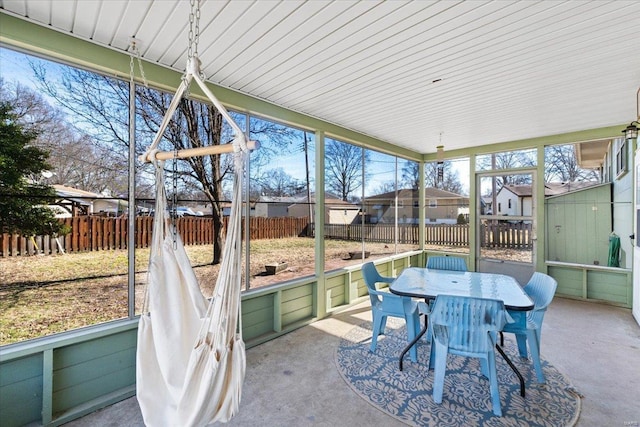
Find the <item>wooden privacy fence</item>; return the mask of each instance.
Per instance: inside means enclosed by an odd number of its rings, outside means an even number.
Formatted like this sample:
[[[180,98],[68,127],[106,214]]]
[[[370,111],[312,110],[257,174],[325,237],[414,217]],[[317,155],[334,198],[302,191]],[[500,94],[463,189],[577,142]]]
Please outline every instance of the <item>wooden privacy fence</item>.
[[[0,234],[0,257],[42,254],[47,255],[63,252],[78,252],[126,249],[128,240],[128,219],[96,216],[79,216],[61,220],[73,230],[67,235],[56,238],[52,236],[38,236],[27,238],[18,235]],[[532,248],[530,223],[499,222],[482,224],[480,228],[480,243],[482,247],[527,250]],[[303,236],[314,237],[314,224],[309,224],[307,218],[295,218],[283,217],[273,218],[251,217],[249,227],[251,239],[273,239]],[[363,241],[393,244],[396,227],[392,224],[325,224],[325,238],[354,241]],[[426,224],[425,229],[425,244],[452,246],[469,246],[469,228],[468,224]],[[201,217],[184,217],[176,220],[177,227],[185,245],[213,244],[213,219]],[[151,241],[153,217],[137,217],[135,227],[135,248],[147,248]],[[418,244],[419,225],[411,224],[398,224],[398,244]],[[227,217],[222,221],[226,228]]]
[[[359,241],[363,239],[369,242],[390,243],[394,243],[395,224],[377,224],[336,224],[325,224],[325,237],[333,239]],[[468,246],[469,242],[469,228],[467,224],[427,224],[425,227],[425,244],[457,246]],[[398,224],[398,244],[419,244],[419,227],[415,224]]]
[[[369,242],[384,243],[394,243],[395,225],[391,224],[325,224],[324,234],[325,238],[341,240],[356,241],[360,241],[364,240]],[[398,224],[398,244],[417,244],[419,240],[418,236],[419,230],[417,225],[407,224]],[[315,228],[311,223],[311,234],[313,237]]]
[[[482,247],[499,248],[508,248],[522,250],[528,250],[532,249],[531,232],[531,223],[512,223],[503,221],[495,223],[482,223],[480,229],[480,243]],[[390,243],[394,241],[394,234],[395,226],[391,224],[367,224],[363,226],[359,224],[325,224],[325,237],[334,239],[360,241],[364,238],[365,241]],[[425,244],[448,246],[469,246],[469,224],[426,224],[425,229]],[[398,225],[398,244],[418,244],[418,225],[410,224]]]
[[[532,223],[497,221],[495,222],[488,222],[482,225],[480,229],[480,243],[481,247],[490,248],[503,248],[521,250],[530,250],[533,248],[532,243]]]
[[[4,257],[42,254],[49,255],[64,252],[79,252],[126,249],[128,241],[128,218],[124,217],[119,218],[96,216],[78,216],[60,221],[71,228],[71,232],[63,237],[45,236],[24,237],[13,234],[0,234],[0,256]],[[262,239],[304,236],[308,224],[308,218],[257,218],[251,217],[249,227],[251,239]],[[204,217],[189,217],[177,218],[176,225],[185,245],[213,244],[213,219]],[[153,217],[142,216],[135,219],[135,248],[146,248],[151,244]],[[226,229],[227,218],[223,218],[223,224]],[[244,231],[244,220],[242,224]]]

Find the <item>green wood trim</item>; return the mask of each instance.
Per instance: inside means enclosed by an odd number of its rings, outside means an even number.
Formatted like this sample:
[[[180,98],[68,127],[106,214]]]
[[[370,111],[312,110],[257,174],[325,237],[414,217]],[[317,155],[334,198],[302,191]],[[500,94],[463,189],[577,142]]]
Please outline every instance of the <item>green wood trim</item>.
[[[545,151],[544,147],[538,147],[537,152],[537,170],[533,177],[536,186],[535,190],[536,194],[534,210],[535,232],[533,243],[534,247],[533,253],[535,266],[535,271],[546,271],[545,262],[547,255],[545,250],[546,246],[546,218],[545,181]]]
[[[318,316],[318,307],[320,299],[319,288],[318,282],[314,282],[313,284],[312,282],[312,316],[315,318],[319,317]]]
[[[473,154],[478,155],[486,154],[494,152],[520,150],[530,148],[544,147],[550,145],[570,144],[578,142],[583,142],[620,137],[622,129],[628,126],[628,122],[617,125],[565,133],[544,136],[540,137],[517,140],[501,142],[496,143],[489,141],[484,144],[462,149],[449,150],[445,150],[445,160],[466,157],[468,157]],[[428,162],[436,160],[436,152],[422,155],[422,161]]]
[[[282,292],[283,291],[279,290],[274,293],[273,302],[274,313],[273,318],[273,329],[276,333],[282,331]]]
[[[615,267],[611,267],[600,265],[596,265],[575,263],[571,263],[555,261],[545,261],[546,266],[559,267],[567,268],[571,269],[584,270],[603,271],[612,273],[630,275],[633,271],[630,269]]]
[[[472,271],[476,271],[476,262],[478,251],[477,243],[478,241],[477,234],[479,229],[478,224],[478,216],[480,212],[480,206],[477,193],[478,181],[476,174],[476,158],[475,154],[470,154],[469,157],[469,234],[469,256],[467,262],[468,268]]]
[[[314,316],[321,318],[326,315],[331,306],[331,292],[327,292],[325,276],[325,261],[324,257],[325,249],[324,237],[325,223],[325,193],[324,182],[325,160],[325,133],[321,131],[315,133],[315,183],[323,183],[323,185],[316,185],[314,200],[315,203],[314,216],[314,238],[315,262],[314,266],[317,279],[317,284],[316,291],[318,304],[315,308],[314,312]]]
[[[46,425],[52,422],[53,415],[53,349],[48,349],[43,352],[43,371],[42,410],[42,424]]]
[[[355,300],[358,296],[358,282],[353,280],[351,271],[346,271],[343,276],[345,289],[345,295],[346,303],[348,304]]]
[[[83,328],[28,341],[23,343],[18,343],[0,347],[0,363],[11,360],[58,348],[69,346],[73,344],[86,342],[90,340],[113,335],[127,330],[137,329],[138,323],[138,318],[133,319],[118,320]]]
[[[426,201],[426,193],[425,170],[425,165],[422,161],[419,164],[419,177],[418,200],[420,201],[419,206],[421,206],[419,213],[419,218],[418,220],[420,225],[419,230],[419,249],[422,250],[425,248],[425,236],[426,234],[424,224],[425,224],[426,212],[425,213],[426,207],[425,205]]]

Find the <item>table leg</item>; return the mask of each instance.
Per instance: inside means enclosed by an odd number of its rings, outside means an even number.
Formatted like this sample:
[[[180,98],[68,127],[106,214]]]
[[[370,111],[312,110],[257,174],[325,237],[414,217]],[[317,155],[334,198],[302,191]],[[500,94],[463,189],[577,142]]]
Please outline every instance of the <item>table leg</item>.
[[[415,338],[405,347],[400,356],[399,361],[399,370],[402,371],[403,369],[403,359],[406,354],[419,340],[427,331],[428,327],[428,319],[426,313],[424,316],[424,326],[423,328]]]
[[[507,363],[517,376],[519,378],[520,384],[520,393],[522,397],[525,397],[525,387],[524,380],[521,374],[516,367],[502,349],[497,343],[495,346],[498,351]]]

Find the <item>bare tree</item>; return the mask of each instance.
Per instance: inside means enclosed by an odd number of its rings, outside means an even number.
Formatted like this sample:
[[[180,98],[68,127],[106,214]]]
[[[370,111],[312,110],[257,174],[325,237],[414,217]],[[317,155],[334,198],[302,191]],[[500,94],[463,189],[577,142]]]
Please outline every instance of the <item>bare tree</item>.
[[[348,201],[350,197],[357,200],[358,196],[353,193],[363,185],[364,180],[362,164],[368,162],[369,156],[369,151],[354,145],[333,140],[328,140],[325,149],[325,180],[327,188],[332,192],[339,196],[343,201]]]
[[[111,150],[102,148],[85,132],[71,125],[69,117],[59,108],[54,107],[41,95],[32,89],[19,83],[6,83],[0,79],[0,99],[8,102],[15,106],[17,120],[27,128],[37,130],[37,137],[34,144],[48,153],[52,177],[47,180],[48,184],[61,184],[88,191],[118,195],[127,194],[127,178],[120,164],[119,157],[113,155]]]
[[[382,182],[372,193],[375,195],[383,194],[393,192],[397,189],[396,188],[395,182]]]
[[[47,67],[33,61],[32,66],[41,90],[54,99],[74,120],[77,127],[87,131],[102,150],[112,151],[113,155],[110,159],[119,158],[119,165],[127,165],[129,153],[129,86],[127,82],[94,73],[68,67],[61,67],[53,78],[47,77]],[[212,205],[214,243],[213,248],[213,264],[220,263],[222,254],[222,237],[224,188],[232,176],[232,161],[230,155],[191,157],[176,163],[175,171],[179,179],[179,187],[170,189],[169,193],[189,194],[199,190]],[[229,126],[224,125],[222,117],[214,106],[184,97],[180,102],[177,110],[165,131],[159,148],[169,151],[208,146],[229,142],[232,138]],[[134,147],[137,154],[144,152],[152,140],[169,106],[172,95],[150,88],[136,87],[136,141],[142,141]],[[269,162],[269,157],[291,143],[291,128],[265,121],[252,119],[250,133],[251,139],[265,139],[273,144],[262,144],[265,148],[252,155],[252,175]],[[151,170],[147,165],[136,165],[137,188],[142,188],[143,192],[136,192],[137,197],[148,194],[148,189],[153,181]],[[167,165],[169,179],[174,170],[173,165]],[[123,171],[122,176],[127,177],[127,172]]]
[[[535,151],[520,150],[522,151],[511,151],[501,152],[479,157],[478,161],[481,170],[504,170],[509,169],[535,167],[536,164]],[[497,193],[503,185],[530,185],[532,178],[530,174],[505,173],[496,181],[498,186],[495,191]]]
[[[401,186],[410,188],[416,191],[419,187],[420,180],[419,169],[419,164],[416,162],[405,162],[402,168],[402,177]]]
[[[558,145],[546,147],[545,152],[545,182],[558,182],[599,181],[599,175],[597,171],[589,169],[584,169],[580,168],[576,157],[574,145]]]
[[[426,187],[436,188],[458,194],[462,194],[463,190],[458,174],[458,172],[453,169],[453,164],[449,161],[445,161],[442,166],[443,168],[443,177],[442,182],[439,182],[438,177],[438,166],[437,162],[430,162],[425,164],[425,183]]]
[[[291,196],[298,193],[303,190],[305,186],[303,182],[297,180],[287,173],[281,168],[277,168],[275,169],[271,169],[265,173],[261,181],[260,182],[261,194],[267,196]]]

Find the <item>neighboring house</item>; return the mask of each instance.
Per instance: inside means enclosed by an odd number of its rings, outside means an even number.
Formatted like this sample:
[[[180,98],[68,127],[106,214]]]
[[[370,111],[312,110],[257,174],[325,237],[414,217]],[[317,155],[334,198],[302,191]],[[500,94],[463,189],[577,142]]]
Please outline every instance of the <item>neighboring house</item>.
[[[425,222],[430,223],[456,223],[459,214],[468,215],[469,197],[431,187],[427,187],[425,191],[425,201],[423,205],[425,209]],[[365,213],[371,223],[394,223],[396,215],[396,192],[394,191],[365,198]],[[405,224],[417,224],[419,219],[419,211],[421,207],[418,195],[418,190],[408,189],[402,189],[397,191],[397,211],[398,223]]]
[[[325,191],[325,207],[324,218],[325,224],[351,224],[359,221],[361,209],[360,205],[341,200],[338,196]],[[309,203],[313,207],[315,204],[315,193],[311,192],[310,202],[307,202],[307,197],[306,193],[296,195],[296,202],[291,204],[288,208],[288,216],[295,217],[308,217],[310,212]]]
[[[532,185],[505,185],[500,190],[496,196],[496,201],[497,207],[495,215],[518,216],[532,216]],[[560,195],[594,186],[599,184],[598,182],[589,181],[585,182],[569,182],[545,183],[545,197]]]
[[[294,196],[260,196],[255,204],[255,208],[253,212],[253,216],[260,217],[284,217],[289,216],[288,209],[290,205],[298,201],[298,199]]]
[[[128,212],[128,202],[119,199],[108,197],[104,195],[56,184],[52,186],[55,190],[57,198],[55,202],[50,205],[51,209],[56,213],[56,217],[61,218],[65,218],[82,215],[99,215],[118,216]]]
[[[531,185],[504,185],[499,191],[496,196],[496,208],[493,213],[496,215],[521,216],[532,216],[532,189]]]
[[[481,205],[481,214],[484,215],[491,215],[493,210],[492,209],[492,198],[490,197],[481,197],[480,201]]]

